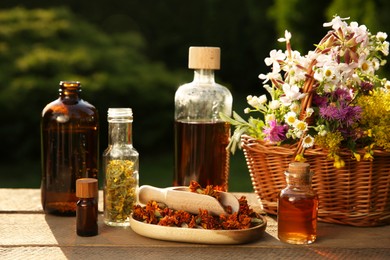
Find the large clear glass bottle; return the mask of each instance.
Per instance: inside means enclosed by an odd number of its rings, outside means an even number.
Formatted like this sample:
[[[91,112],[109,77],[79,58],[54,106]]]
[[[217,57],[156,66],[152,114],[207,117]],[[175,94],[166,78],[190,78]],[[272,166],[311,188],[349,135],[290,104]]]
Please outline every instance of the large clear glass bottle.
[[[130,217],[133,207],[137,202],[137,195],[139,183],[139,154],[133,146],[132,139],[132,126],[133,118],[132,109],[128,108],[108,108],[109,140],[108,146],[103,155],[103,166],[105,178],[104,183],[104,223],[111,226],[130,226]]]
[[[277,219],[278,225],[278,236],[281,241],[293,244],[308,244],[312,243],[316,240],[317,232],[318,197],[311,186],[311,182],[313,173],[310,170],[310,164],[295,162],[289,164],[289,168],[285,173],[286,177],[287,187],[280,192],[278,203],[278,215]]]
[[[80,82],[72,81],[61,81],[60,86],[58,99],[48,104],[42,111],[41,126],[41,152],[42,168],[41,191],[42,206],[45,212],[50,214],[75,216],[77,198],[75,194],[76,190],[76,180],[80,178],[98,178],[99,136],[99,125],[97,108],[82,99],[80,95],[81,91],[81,86]]]
[[[175,137],[175,162],[174,185],[184,186],[188,186],[192,180],[196,181],[204,187],[208,185],[213,185],[215,189],[226,191],[228,187],[229,163],[229,153],[226,149],[229,142],[230,134],[230,125],[222,120],[218,114],[221,112],[231,116],[233,99],[229,90],[225,87],[215,82],[214,75],[214,70],[220,69],[220,48],[214,47],[190,47],[189,52],[189,68],[194,70],[194,78],[192,82],[180,86],[176,92],[175,97],[175,121],[174,125]]]

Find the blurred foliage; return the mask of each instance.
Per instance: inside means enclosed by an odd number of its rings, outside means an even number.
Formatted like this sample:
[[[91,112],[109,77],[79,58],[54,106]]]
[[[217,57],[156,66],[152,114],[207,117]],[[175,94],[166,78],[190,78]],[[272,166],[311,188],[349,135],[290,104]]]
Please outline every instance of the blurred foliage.
[[[312,0],[275,0],[273,5],[268,12],[270,16],[275,21],[278,35],[278,37],[284,37],[285,29],[292,33],[292,48],[299,51],[302,53],[306,53],[314,48],[314,44],[318,43],[326,33],[326,29],[322,25],[326,20],[324,11],[330,3],[327,1],[317,1],[314,5]]]
[[[292,44],[294,49],[307,52],[321,39],[327,29],[321,26],[337,14],[367,25],[372,32],[381,31],[390,33],[390,2],[386,0],[336,0],[330,1],[288,0],[261,1],[255,0],[238,1],[234,0],[130,0],[90,1],[66,0],[30,0],[26,1],[2,0],[0,4],[0,114],[1,125],[0,132],[2,137],[1,162],[23,158],[38,159],[40,146],[39,127],[40,113],[47,103],[57,98],[59,80],[80,80],[83,85],[83,98],[99,108],[101,127],[101,149],[106,148],[106,112],[108,107],[121,106],[132,107],[134,111],[134,143],[142,156],[164,152],[170,153],[173,147],[173,97],[177,86],[192,79],[192,72],[187,70],[187,54],[189,46],[197,45],[220,46],[222,50],[221,70],[216,73],[217,80],[230,88],[234,96],[234,109],[243,107],[247,94],[260,95],[263,91],[257,74],[267,72],[264,60],[272,49],[285,47],[276,39],[283,36],[286,29],[293,33]]]
[[[134,130],[139,150],[160,151],[164,145],[169,145],[169,141],[161,142],[172,133],[170,123],[173,112],[172,99],[176,87],[183,79],[183,74],[168,71],[162,63],[152,62],[144,55],[144,41],[140,33],[130,32],[114,35],[109,35],[64,8],[27,10],[21,7],[0,12],[0,105],[2,126],[0,132],[3,137],[1,153],[2,160],[39,157],[40,138],[39,131],[40,113],[45,105],[58,97],[58,84],[60,80],[77,80],[83,83],[83,98],[96,106],[99,110],[102,133],[106,132],[106,112],[109,107],[133,107],[135,119]],[[103,148],[106,140],[101,138]]]

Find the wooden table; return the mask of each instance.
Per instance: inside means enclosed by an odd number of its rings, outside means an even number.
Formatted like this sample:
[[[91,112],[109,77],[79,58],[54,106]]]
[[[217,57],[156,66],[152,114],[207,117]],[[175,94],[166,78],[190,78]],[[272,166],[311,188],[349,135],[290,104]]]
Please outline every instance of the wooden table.
[[[141,236],[135,233],[129,228],[115,228],[104,225],[101,214],[99,218],[99,235],[94,237],[80,237],[75,234],[75,217],[62,217],[46,215],[42,212],[40,200],[40,191],[36,189],[0,189],[0,259],[126,259],[266,259],[390,259],[390,226],[363,228],[324,223],[319,223],[318,230],[318,239],[314,244],[301,246],[282,243],[277,238],[277,226],[274,217],[267,217],[268,221],[266,232],[258,241],[249,244],[237,245],[207,245],[171,242],[156,240]],[[260,205],[253,193],[235,193],[236,196],[246,195],[251,206],[255,209],[259,209]],[[99,209],[102,210],[102,204],[100,199]]]

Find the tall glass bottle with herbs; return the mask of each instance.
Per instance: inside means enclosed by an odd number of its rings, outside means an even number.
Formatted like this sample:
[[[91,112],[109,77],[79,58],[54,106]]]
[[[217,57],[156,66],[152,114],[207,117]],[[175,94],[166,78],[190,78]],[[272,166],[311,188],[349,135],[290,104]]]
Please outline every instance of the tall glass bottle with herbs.
[[[108,108],[108,119],[109,127],[108,131],[109,139],[108,146],[103,155],[103,167],[105,176],[104,185],[104,223],[111,226],[130,226],[130,216],[133,207],[137,202],[137,194],[139,183],[138,171],[139,169],[139,154],[133,146],[132,139],[132,126],[133,118],[132,109],[128,108]]]
[[[174,185],[180,185],[188,186],[193,179],[205,187],[208,185],[213,185],[215,189],[226,191],[228,187],[229,163],[229,153],[226,149],[229,142],[230,134],[230,124],[225,122],[220,118],[219,114],[223,113],[230,116],[232,112],[232,105],[233,99],[229,90],[225,87],[215,82],[214,71],[220,69],[220,48],[214,47],[190,47],[189,52],[189,68],[194,70],[194,78],[192,82],[183,85],[178,88],[175,95],[175,121],[174,125],[175,137],[175,162]]]
[[[277,218],[278,226],[278,236],[281,241],[293,244],[311,244],[316,240],[317,232],[318,197],[311,186],[313,172],[310,172],[310,165],[307,163],[294,162],[289,164],[288,170],[285,173],[286,177],[287,187],[281,190],[278,201],[278,214]]]
[[[41,196],[43,209],[47,213],[59,215],[68,215],[72,216],[76,215],[76,203],[78,199],[76,196],[76,180],[80,178],[97,178],[98,174],[99,138],[99,125],[97,109],[92,105],[81,98],[81,86],[80,82],[72,81],[61,81],[60,86],[58,99],[48,104],[42,111],[41,124],[41,155],[42,165]]]

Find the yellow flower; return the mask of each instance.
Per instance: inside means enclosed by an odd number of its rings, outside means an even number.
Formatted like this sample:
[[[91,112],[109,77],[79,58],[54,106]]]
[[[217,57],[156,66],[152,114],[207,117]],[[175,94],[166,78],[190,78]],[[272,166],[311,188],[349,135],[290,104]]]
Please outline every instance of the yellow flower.
[[[358,161],[362,160],[361,159],[361,155],[357,153],[354,152],[353,154],[355,159]]]
[[[372,161],[374,159],[371,153],[372,152],[366,152],[363,158],[364,160],[368,160]]]
[[[366,132],[368,137],[372,137],[372,129],[368,129]]]
[[[339,168],[341,168],[345,166],[345,162],[339,157],[341,156],[335,155],[334,158],[335,162],[334,160],[334,167]]]
[[[296,154],[295,161],[300,162],[304,162],[307,160],[305,159],[303,154],[298,154],[297,156]]]

